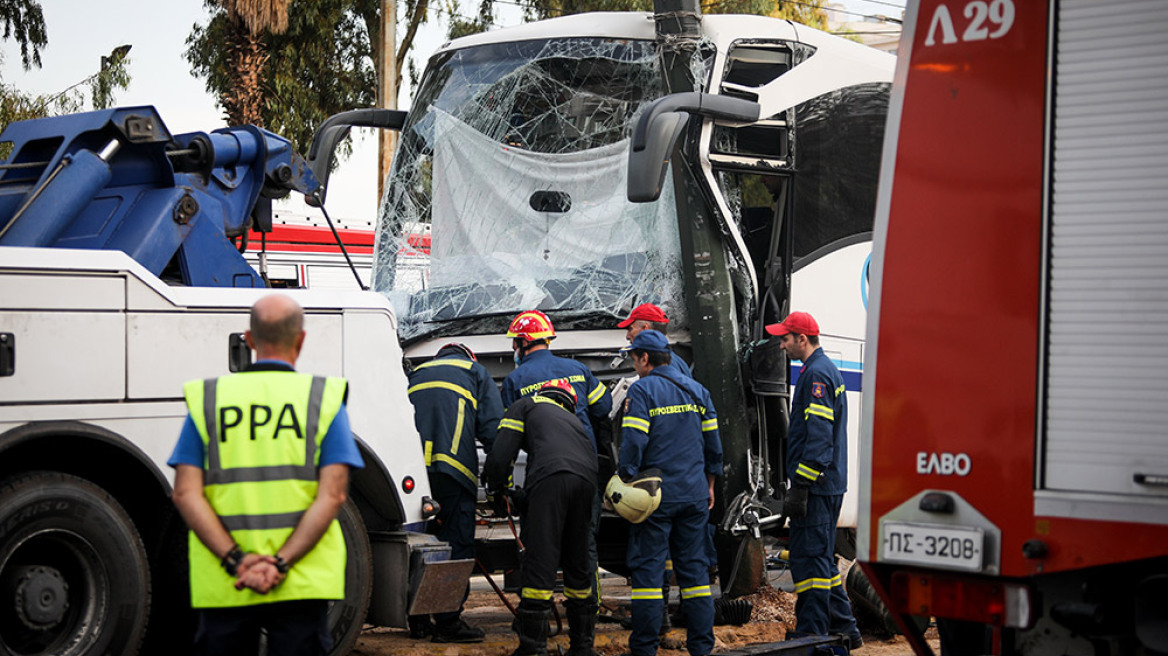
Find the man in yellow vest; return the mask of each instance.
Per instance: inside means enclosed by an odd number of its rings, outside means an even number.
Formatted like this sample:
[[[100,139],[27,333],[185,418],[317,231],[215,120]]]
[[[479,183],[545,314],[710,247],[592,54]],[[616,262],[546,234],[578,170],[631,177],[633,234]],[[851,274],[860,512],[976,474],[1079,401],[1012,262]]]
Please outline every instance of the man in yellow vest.
[[[351,433],[345,403],[348,385],[344,379],[316,377],[293,370],[305,338],[302,308],[288,296],[268,295],[253,304],[246,341],[256,351],[257,361],[243,372],[214,379],[187,382],[184,388],[189,414],[169,463],[176,470],[173,500],[190,529],[189,549],[192,607],[200,611],[195,648],[199,654],[256,654],[261,627],[267,631],[268,655],[325,655],[332,646],[327,623],[327,601],[344,598],[346,552],[337,514],[346,499],[350,468],[364,466]]]

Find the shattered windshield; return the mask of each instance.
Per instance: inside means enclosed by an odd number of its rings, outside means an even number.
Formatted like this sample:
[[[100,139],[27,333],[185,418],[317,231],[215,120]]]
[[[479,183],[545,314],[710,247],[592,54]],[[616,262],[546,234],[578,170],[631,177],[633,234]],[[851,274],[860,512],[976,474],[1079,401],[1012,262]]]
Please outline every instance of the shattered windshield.
[[[635,305],[648,302],[681,308],[680,250],[671,184],[657,203],[631,204],[625,198],[629,134],[642,107],[661,95],[661,75],[653,42],[588,38],[566,38],[476,46],[438,55],[431,63],[401,138],[379,220],[373,287],[391,298],[400,319],[399,335],[406,340],[432,334],[498,332],[516,312],[537,308],[550,314],[559,327],[611,327]]]

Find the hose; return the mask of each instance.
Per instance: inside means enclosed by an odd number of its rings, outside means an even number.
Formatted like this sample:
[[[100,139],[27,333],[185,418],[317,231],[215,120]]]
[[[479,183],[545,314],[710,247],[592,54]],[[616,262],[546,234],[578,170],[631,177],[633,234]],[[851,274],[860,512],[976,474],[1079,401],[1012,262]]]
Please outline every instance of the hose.
[[[517,610],[506,597],[504,592],[494,581],[490,574],[476,556],[475,561],[476,565],[481,573],[513,616],[517,616]]]
[[[499,588],[480,561],[476,557],[475,561],[479,569],[513,616],[517,616],[517,610],[506,597],[504,591]],[[521,558],[525,555],[525,547],[520,537],[512,516],[512,507],[509,495],[504,495],[504,499],[507,509],[507,522],[515,539],[518,551]],[[552,609],[556,624],[556,629],[550,632],[548,636],[555,636],[563,634],[563,620],[555,603],[553,601]]]

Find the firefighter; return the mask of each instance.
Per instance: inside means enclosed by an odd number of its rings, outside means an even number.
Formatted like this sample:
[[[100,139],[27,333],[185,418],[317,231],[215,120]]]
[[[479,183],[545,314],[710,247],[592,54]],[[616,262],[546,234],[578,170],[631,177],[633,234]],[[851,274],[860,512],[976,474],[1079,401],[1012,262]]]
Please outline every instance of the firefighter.
[[[521,595],[516,626],[520,641],[514,656],[545,656],[549,620],[557,570],[562,568],[570,639],[569,656],[595,656],[592,650],[597,608],[592,589],[592,565],[587,548],[591,530],[592,504],[597,495],[597,464],[594,448],[579,421],[574,417],[577,400],[575,389],[565,378],[544,383],[538,391],[511,404],[500,423],[495,447],[487,457],[483,473],[492,498],[499,499],[507,488],[517,454],[521,448],[528,453],[525,477],[526,505],[523,515],[521,540],[525,548],[521,570]]]
[[[671,557],[681,596],[681,608],[687,631],[687,650],[694,656],[709,654],[714,647],[713,628],[714,610],[707,569],[709,561],[705,548],[709,511],[714,502],[714,481],[722,470],[722,450],[715,411],[708,390],[671,364],[672,356],[665,336],[657,330],[643,330],[622,350],[630,352],[639,380],[630,387],[623,408],[619,474],[623,480],[632,481],[643,471],[655,467],[661,474],[660,504],[644,522],[631,525],[627,561],[632,574],[632,631],[628,642],[632,656],[652,656],[657,652],[664,601],[661,585],[666,559]]]
[[[798,596],[796,606],[796,631],[788,635],[792,638],[813,635],[841,634],[848,637],[852,649],[859,647],[862,641],[848,598],[844,592],[835,557],[835,541],[837,525],[847,481],[847,413],[846,390],[842,375],[819,346],[819,325],[809,313],[793,312],[780,323],[766,326],[767,333],[779,337],[781,346],[790,359],[803,361],[793,395],[788,436],[786,473],[791,486],[784,504],[784,511],[790,518],[790,565]]]
[[[511,339],[516,367],[505,379],[502,386],[502,398],[505,409],[521,398],[532,394],[549,381],[565,378],[572,385],[576,398],[575,413],[590,440],[595,454],[602,453],[589,416],[605,422],[612,407],[612,399],[607,387],[598,381],[586,365],[571,359],[555,356],[550,349],[550,342],[556,335],[550,319],[537,309],[518,314],[510,324],[507,334]],[[599,604],[600,592],[599,572],[597,566],[596,530],[598,526],[601,506],[601,495],[594,496],[588,545],[590,566],[595,584],[593,601]],[[606,451],[609,440],[605,439]]]
[[[478,363],[474,352],[463,344],[451,343],[442,347],[433,359],[416,367],[410,374],[408,393],[414,408],[414,420],[424,448],[425,463],[433,497],[439,504],[439,512],[429,530],[450,545],[452,559],[474,558],[475,507],[478,487],[478,459],[475,440],[489,453],[494,443],[496,430],[502,415],[502,405],[499,392],[486,368]],[[462,606],[455,612],[436,614],[431,622],[429,616],[410,617],[410,635],[417,639],[432,635],[432,642],[447,643],[481,642],[485,636],[483,629],[469,625],[461,618]],[[463,593],[464,604],[470,588]]]
[[[654,304],[646,303],[634,308],[626,319],[618,323],[617,327],[626,329],[626,341],[630,342],[643,330],[656,330],[665,335],[669,320],[663,309]],[[667,559],[662,589],[664,603],[660,632],[663,636],[673,627],[668,608],[669,593],[673,574],[672,562]],[[693,378],[692,371],[684,359],[673,353],[670,363],[688,377]],[[712,538],[712,531],[707,531],[707,553],[710,558],[710,568],[712,572],[716,565],[716,555],[713,549]],[[623,390],[618,398],[614,391],[614,405],[624,400]]]
[[[364,465],[349,427],[345,401],[348,386],[344,379],[315,377],[294,370],[305,337],[301,307],[290,296],[268,295],[255,302],[245,337],[258,359],[243,372],[219,378],[187,382],[184,389],[189,413],[169,463],[176,470],[173,500],[193,534],[189,544],[191,606],[199,610],[195,647],[199,654],[256,654],[262,629],[266,629],[268,654],[325,654],[332,648],[327,617],[328,600],[344,599],[346,550],[337,515],[346,498],[350,468]]]
[[[565,377],[574,388],[578,400],[575,411],[595,449],[596,442],[589,415],[601,419],[606,418],[611,408],[611,398],[606,387],[596,379],[586,365],[570,359],[556,356],[550,351],[550,342],[557,336],[549,318],[537,309],[518,314],[509,325],[507,337],[512,338],[512,346],[516,368],[505,379],[502,386],[502,400],[505,408],[521,398],[532,394],[547,382]]]
[[[657,305],[647,303],[635,307],[624,321],[618,322],[617,327],[626,329],[626,341],[631,342],[633,338],[643,330],[649,329],[656,330],[665,334],[668,326],[669,320],[663,310]],[[687,376],[693,377],[690,367],[684,360],[674,354],[671,361],[674,366]]]

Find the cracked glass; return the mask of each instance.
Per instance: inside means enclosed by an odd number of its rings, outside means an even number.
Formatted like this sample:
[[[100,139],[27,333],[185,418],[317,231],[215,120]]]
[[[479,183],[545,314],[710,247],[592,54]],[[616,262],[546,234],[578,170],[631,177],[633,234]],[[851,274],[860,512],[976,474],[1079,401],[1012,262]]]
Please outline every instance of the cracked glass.
[[[650,301],[671,308],[671,319],[685,323],[682,299],[680,248],[671,184],[655,203],[632,204],[625,197],[629,136],[642,108],[663,93],[657,53],[653,42],[594,38],[560,38],[475,46],[437,55],[431,62],[403,133],[379,218],[373,287],[390,298],[399,317],[399,337],[408,341],[430,336],[502,332],[513,314],[536,307],[550,314],[558,328],[612,328],[633,306]]]

